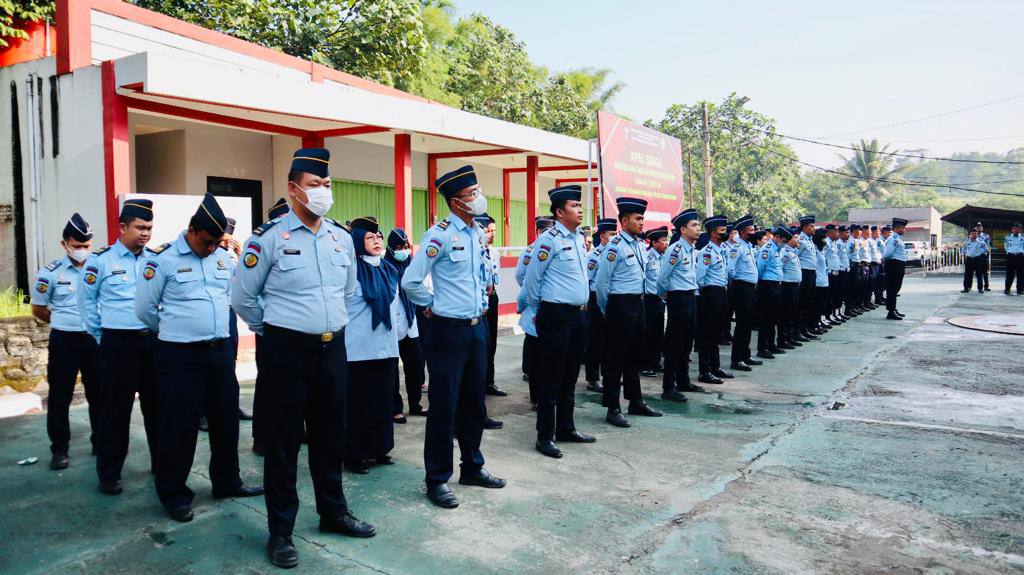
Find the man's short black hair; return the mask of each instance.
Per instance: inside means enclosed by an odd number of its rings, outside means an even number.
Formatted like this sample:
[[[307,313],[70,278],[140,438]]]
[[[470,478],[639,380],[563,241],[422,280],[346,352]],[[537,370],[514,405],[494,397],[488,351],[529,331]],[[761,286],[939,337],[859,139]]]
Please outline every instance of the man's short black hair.
[[[135,219],[141,219],[129,214],[121,214],[118,219],[118,224],[130,225]]]
[[[557,200],[550,205],[550,212],[553,216],[557,216],[557,209],[564,209],[565,205],[568,200],[562,199],[561,200]]]
[[[194,214],[190,219],[188,223],[188,227],[192,230],[197,233],[203,229],[200,224],[197,215]]]
[[[290,182],[298,183],[298,180],[301,179],[301,175],[305,172],[298,170],[289,170],[287,177]]]

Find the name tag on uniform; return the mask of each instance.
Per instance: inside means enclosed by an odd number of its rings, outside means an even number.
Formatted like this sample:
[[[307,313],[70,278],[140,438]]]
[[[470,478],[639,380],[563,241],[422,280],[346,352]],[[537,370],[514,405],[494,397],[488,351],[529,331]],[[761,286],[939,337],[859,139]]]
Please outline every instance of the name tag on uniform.
[[[299,255],[301,254],[301,250],[297,249],[287,249],[283,250],[283,255]]]
[[[454,251],[464,250],[464,246],[452,246],[450,249]]]
[[[111,272],[112,275],[126,274],[126,270],[121,269],[117,268],[114,268]]]
[[[190,267],[186,267],[182,268],[177,269],[177,273],[187,273],[192,271],[192,268]]]

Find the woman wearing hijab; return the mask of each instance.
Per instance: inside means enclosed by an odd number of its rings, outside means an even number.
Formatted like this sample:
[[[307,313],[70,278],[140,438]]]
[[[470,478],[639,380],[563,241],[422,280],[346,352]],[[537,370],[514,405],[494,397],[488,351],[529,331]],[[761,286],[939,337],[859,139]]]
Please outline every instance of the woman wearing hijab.
[[[383,259],[384,245],[376,219],[371,217],[360,217],[352,221],[351,233],[357,259],[357,285],[352,295],[346,298],[346,306],[350,319],[345,331],[349,376],[348,431],[346,442],[346,466],[351,471],[362,474],[368,473],[367,460],[374,460],[380,464],[393,464],[388,454],[394,446],[393,409],[393,381],[397,375],[398,339],[395,327],[396,307],[402,305],[398,293],[399,273],[391,264]]]
[[[408,299],[404,291],[399,287],[400,305],[396,306],[397,313],[395,319],[394,326],[397,333],[399,353],[403,367],[410,415],[426,416],[428,412],[421,407],[422,387],[425,381],[425,366],[420,344],[415,306]],[[404,229],[396,228],[389,233],[385,260],[397,269],[399,284],[411,260],[411,246]],[[394,377],[394,408],[393,415],[396,423],[407,423],[403,412],[403,405],[397,368]]]

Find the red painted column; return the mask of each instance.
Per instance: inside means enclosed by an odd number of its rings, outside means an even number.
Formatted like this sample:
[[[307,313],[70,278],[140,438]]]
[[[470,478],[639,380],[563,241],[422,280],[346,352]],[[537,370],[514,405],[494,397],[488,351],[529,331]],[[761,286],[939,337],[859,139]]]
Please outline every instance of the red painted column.
[[[118,217],[119,213],[119,197],[130,193],[130,155],[126,100],[117,93],[114,61],[103,61],[101,69],[103,120],[103,136],[107,235],[108,243],[113,243],[119,235]]]
[[[528,244],[532,244],[536,238],[536,229],[534,223],[537,213],[537,194],[539,169],[539,157],[531,155],[527,157],[526,186],[527,217],[526,219]]]
[[[601,216],[600,212],[599,199],[599,189],[596,185],[593,188],[592,220],[593,220],[592,224],[596,230],[597,221]]]
[[[413,222],[412,213],[412,164],[411,135],[407,133],[396,133],[394,137],[394,179],[395,201],[395,226],[404,228],[412,241],[412,226]]]
[[[83,67],[92,65],[91,44],[91,11],[90,2],[82,0],[57,0],[56,21],[57,46],[56,63],[57,74],[62,75]]]
[[[324,148],[324,138],[313,133],[311,133],[302,137],[302,148]]]
[[[428,219],[427,226],[429,227],[435,223],[437,216],[437,190],[435,183],[437,176],[437,159],[431,155],[428,155]]]
[[[503,169],[503,246],[507,247],[511,244],[511,240],[510,236],[511,232],[510,219],[511,201],[510,178],[510,173],[508,169]]]

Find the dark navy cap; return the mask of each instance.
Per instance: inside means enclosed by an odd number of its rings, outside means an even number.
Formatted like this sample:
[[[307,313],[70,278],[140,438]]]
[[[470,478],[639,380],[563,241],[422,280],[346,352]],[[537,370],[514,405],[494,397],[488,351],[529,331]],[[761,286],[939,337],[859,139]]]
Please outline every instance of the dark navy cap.
[[[725,215],[714,215],[704,219],[702,223],[704,228],[708,230],[718,227],[723,226],[727,226],[727,221]]]
[[[394,250],[410,242],[403,228],[394,228],[389,233],[387,241],[388,247]]]
[[[813,214],[809,214],[803,216],[799,218],[799,222],[801,227],[805,226],[809,224],[812,224],[816,222],[816,218]]]
[[[1012,222],[1014,223],[1010,226],[1013,227],[1024,227],[1024,225],[1021,224],[1021,222]]]
[[[63,231],[63,238],[75,240],[81,242],[89,241],[93,237],[93,233],[89,225],[78,213],[74,213],[66,224]]]
[[[195,214],[195,218],[200,229],[205,231],[214,237],[221,237],[226,233],[227,219],[212,193],[207,192],[204,196]]]
[[[549,198],[552,204],[560,201],[569,200],[579,201],[582,196],[582,189],[580,185],[573,184],[555,188],[548,191]]]
[[[841,225],[837,228],[839,232],[843,232],[848,231],[848,227],[845,225]]]
[[[597,232],[615,231],[617,230],[617,221],[612,218],[603,218],[598,220],[597,225]]]
[[[876,225],[872,225],[871,227],[870,225],[870,230],[873,231],[878,231],[879,229],[880,228]]]
[[[496,221],[488,214],[486,213],[481,215],[475,216],[473,218],[480,226],[486,228],[490,224]]]
[[[755,225],[754,224],[753,216],[749,214],[743,216],[739,219],[733,224],[733,229],[739,231],[746,227]]]
[[[836,230],[837,228],[835,224],[827,224],[824,229],[827,231]]]
[[[777,225],[774,229],[772,233],[786,240],[792,239],[793,235],[789,230],[789,229],[782,225]]]
[[[894,217],[892,219],[892,226],[895,227],[901,226],[905,226],[910,222],[907,220],[902,218]],[[980,222],[978,225],[980,226]]]
[[[359,229],[374,233],[379,233],[379,227],[377,219],[371,216],[363,216],[352,219],[351,226],[354,229]]]
[[[645,214],[648,204],[647,200],[638,198],[620,197],[616,199],[616,204],[620,215],[625,214]]]
[[[289,206],[284,198],[279,198],[277,202],[268,210],[268,218],[272,220],[282,216],[289,212]]]
[[[796,226],[792,226],[788,228],[790,229],[791,234],[796,235],[800,232],[800,228]]]
[[[585,234],[589,234],[593,231],[591,226],[587,225],[581,225],[583,226],[579,226],[578,231],[582,234],[587,235]]]
[[[147,221],[152,221],[153,217],[153,204],[151,200],[145,199],[128,199],[123,204],[120,215],[123,217],[129,216]]]
[[[440,193],[447,198],[450,198],[462,190],[473,185],[477,184],[477,180],[474,168],[470,165],[466,165],[445,174],[435,180],[435,186]]]
[[[322,148],[303,148],[298,150],[294,153],[290,169],[307,173],[323,178],[328,176],[330,155],[329,150]]]
[[[544,231],[552,227],[554,227],[555,221],[552,217],[548,216],[537,216],[535,219],[535,229],[538,231]]]
[[[849,231],[858,231],[861,229],[859,224],[851,224],[849,229],[851,230]]]
[[[648,240],[654,241],[659,239],[668,237],[669,231],[667,226],[662,226],[657,228],[647,231],[646,236]]]
[[[892,231],[892,227],[889,225],[885,225],[882,227],[882,231]]]
[[[689,221],[698,219],[698,215],[695,209],[690,208],[676,215],[672,220],[672,224],[674,228],[679,228],[684,226]]]
[[[817,239],[820,239],[825,237],[827,233],[827,231],[823,228],[816,228],[814,231],[813,237]]]

